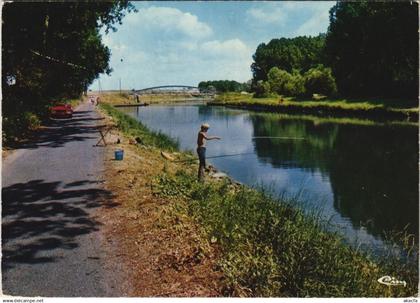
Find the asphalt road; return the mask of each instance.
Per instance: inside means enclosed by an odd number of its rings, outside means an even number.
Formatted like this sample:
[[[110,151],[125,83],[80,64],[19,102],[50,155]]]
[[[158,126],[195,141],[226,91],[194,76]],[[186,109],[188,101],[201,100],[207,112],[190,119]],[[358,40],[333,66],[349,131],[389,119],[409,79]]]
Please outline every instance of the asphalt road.
[[[24,145],[3,161],[2,176],[2,283],[3,293],[9,295],[55,297],[83,297],[120,296],[107,279],[103,249],[101,247],[101,225],[95,218],[95,211],[110,199],[110,193],[101,188],[100,174],[103,170],[104,148],[92,146],[98,141],[99,135],[94,126],[102,123],[92,104],[83,104],[75,110],[72,120],[54,121],[31,142]]]

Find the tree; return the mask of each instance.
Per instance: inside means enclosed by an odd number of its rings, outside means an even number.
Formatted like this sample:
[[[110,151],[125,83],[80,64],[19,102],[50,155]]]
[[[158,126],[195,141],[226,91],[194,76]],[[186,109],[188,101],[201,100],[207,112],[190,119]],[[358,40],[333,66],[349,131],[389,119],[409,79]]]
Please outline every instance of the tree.
[[[337,93],[337,89],[334,76],[333,78],[331,69],[327,68],[322,65],[312,68],[304,74],[304,83],[307,95],[311,95],[315,93],[324,95],[329,96],[333,95]]]
[[[254,84],[252,90],[256,93],[253,95],[257,98],[269,97],[271,90],[270,85],[267,81],[259,80]]]
[[[290,96],[298,96],[303,95],[305,91],[304,82],[303,78],[297,70],[293,70],[291,74],[284,70],[282,70],[276,67],[274,67],[269,70],[267,77],[268,77],[268,82],[270,85],[271,91],[281,95]]]
[[[253,56],[254,63],[252,63],[251,67],[253,74],[253,81],[263,80],[267,80],[267,74],[272,67],[277,67],[290,73],[295,69],[305,72],[312,67],[323,62],[322,52],[325,41],[325,36],[322,34],[316,37],[301,37],[289,38],[273,39],[267,44],[263,43],[258,46],[254,55]]]
[[[111,69],[108,64],[110,53],[109,49],[102,44],[99,32],[102,27],[105,31],[116,30],[114,24],[122,22],[125,12],[135,10],[129,2],[122,0],[117,0],[112,2],[33,2],[29,3],[20,2],[6,3],[3,8],[2,51],[7,60],[2,60],[3,116],[7,122],[4,126],[6,132],[10,131],[12,127],[18,127],[25,111],[42,116],[52,101],[66,97],[78,97],[101,72],[111,73]]]
[[[337,81],[338,90],[342,94],[350,96],[364,96],[409,97],[416,98],[418,94],[418,30],[419,26],[418,15],[418,4],[414,2],[338,2],[330,11],[330,24],[326,39],[326,52],[328,64],[332,69]]]
[[[248,89],[248,84],[246,83],[240,83],[236,81],[232,80],[217,80],[213,81],[204,81],[200,82],[198,86],[200,90],[209,90],[210,86],[215,88],[217,92],[238,92],[243,91]]]

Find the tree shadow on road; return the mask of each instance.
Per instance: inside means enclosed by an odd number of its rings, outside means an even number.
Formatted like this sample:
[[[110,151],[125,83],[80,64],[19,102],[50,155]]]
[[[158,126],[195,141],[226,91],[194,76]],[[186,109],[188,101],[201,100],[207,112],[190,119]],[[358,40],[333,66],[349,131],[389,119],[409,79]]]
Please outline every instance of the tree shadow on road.
[[[17,263],[27,263],[31,264],[38,263],[53,262],[61,256],[50,251],[56,249],[73,249],[78,247],[77,237],[97,231],[102,224],[92,217],[93,210],[101,206],[108,207],[113,207],[112,196],[110,192],[95,186],[100,182],[85,180],[64,184],[60,182],[46,182],[42,180],[34,180],[27,183],[17,183],[2,189],[3,200],[2,205],[2,250],[3,254],[2,267],[3,271],[13,268]]]
[[[63,147],[67,142],[72,142],[99,139],[99,133],[96,124],[99,121],[104,119],[102,118],[93,118],[90,111],[78,111],[73,114],[73,119],[63,119],[51,120],[46,123],[45,128],[35,132],[29,140],[14,148],[18,148],[35,149],[41,147]]]

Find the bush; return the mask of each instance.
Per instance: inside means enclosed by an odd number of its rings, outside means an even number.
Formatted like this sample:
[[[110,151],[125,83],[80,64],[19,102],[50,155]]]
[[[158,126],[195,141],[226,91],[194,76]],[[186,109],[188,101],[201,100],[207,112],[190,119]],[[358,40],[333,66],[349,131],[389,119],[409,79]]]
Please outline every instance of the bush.
[[[16,115],[5,117],[3,119],[3,132],[2,136],[3,144],[7,145],[18,139],[23,137],[28,134],[31,130],[35,130],[41,125],[41,121],[38,115],[27,111]]]
[[[271,91],[281,95],[290,96],[299,96],[305,93],[304,81],[303,78],[297,70],[294,70],[292,74],[291,74],[284,70],[282,70],[276,67],[270,69],[267,75],[269,84],[270,84]]]
[[[269,97],[270,95],[271,90],[269,82],[260,80],[254,85],[253,91],[254,89],[255,95],[253,95],[257,98]]]
[[[311,69],[305,73],[304,78],[306,94],[312,96],[312,94],[320,94],[324,95],[329,96],[333,95],[337,93],[337,88],[335,79],[330,68],[324,67],[323,65],[319,65],[316,67]]]
[[[22,121],[22,125],[24,129],[29,130],[34,130],[40,126],[41,124],[41,122],[38,116],[35,114],[31,112],[24,112],[23,114]]]

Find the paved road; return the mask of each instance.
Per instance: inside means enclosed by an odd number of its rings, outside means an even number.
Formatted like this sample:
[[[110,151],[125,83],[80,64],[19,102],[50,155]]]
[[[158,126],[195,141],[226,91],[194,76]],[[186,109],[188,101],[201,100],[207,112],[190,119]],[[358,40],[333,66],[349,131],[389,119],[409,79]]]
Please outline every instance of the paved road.
[[[111,194],[101,188],[100,174],[103,169],[104,152],[103,147],[92,147],[98,140],[98,132],[92,127],[102,122],[90,103],[77,107],[72,120],[53,121],[35,140],[16,151],[3,162],[2,177],[2,283],[3,293],[9,295],[59,297],[119,296],[111,288],[105,277],[103,253],[101,249],[100,232],[101,225],[94,217],[95,211]]]

